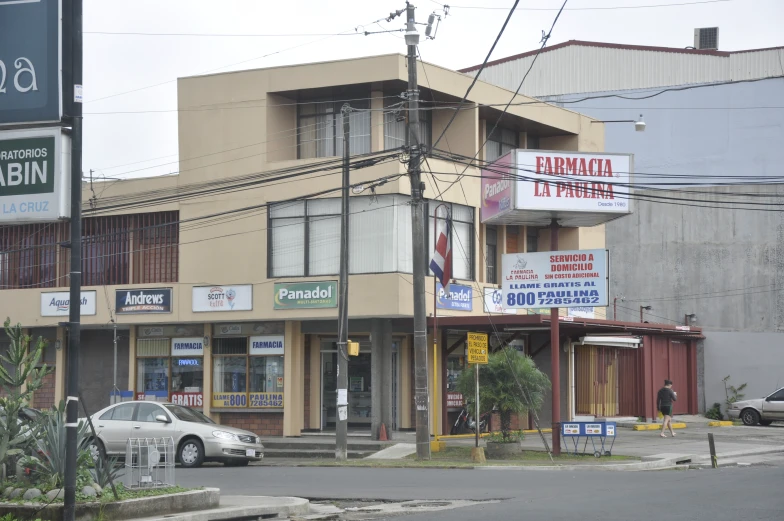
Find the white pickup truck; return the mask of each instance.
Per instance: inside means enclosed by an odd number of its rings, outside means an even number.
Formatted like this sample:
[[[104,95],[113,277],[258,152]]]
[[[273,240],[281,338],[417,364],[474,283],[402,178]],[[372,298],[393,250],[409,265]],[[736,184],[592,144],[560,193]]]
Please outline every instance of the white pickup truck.
[[[745,425],[756,425],[758,424],[766,426],[775,421],[784,421],[784,387],[765,397],[758,399],[745,400],[732,403],[728,410],[728,416],[732,419],[736,419],[740,418]]]

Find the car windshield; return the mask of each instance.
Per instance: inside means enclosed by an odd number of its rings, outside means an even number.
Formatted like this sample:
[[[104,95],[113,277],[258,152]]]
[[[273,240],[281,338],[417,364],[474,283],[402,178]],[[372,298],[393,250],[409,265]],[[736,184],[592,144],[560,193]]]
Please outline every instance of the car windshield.
[[[216,423],[202,413],[186,407],[172,404],[165,405],[167,410],[176,416],[179,420],[188,422],[213,424]]]

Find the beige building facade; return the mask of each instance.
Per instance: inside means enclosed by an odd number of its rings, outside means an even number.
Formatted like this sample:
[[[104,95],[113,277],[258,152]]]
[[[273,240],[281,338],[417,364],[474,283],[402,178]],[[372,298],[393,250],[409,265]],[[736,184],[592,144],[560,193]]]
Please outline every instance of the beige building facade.
[[[350,105],[351,182],[349,315],[350,338],[361,342],[361,352],[349,362],[349,428],[374,431],[381,422],[394,430],[413,429],[412,280],[410,190],[405,161],[406,61],[403,55],[392,55],[183,78],[178,83],[180,171],[168,176],[84,185],[83,344],[80,356],[80,381],[88,407],[95,411],[116,399],[170,400],[200,409],[217,421],[266,435],[285,436],[334,429],[338,258],[342,133],[341,108]],[[485,315],[484,288],[498,288],[501,254],[548,249],[550,231],[511,225],[486,226],[479,221],[482,200],[480,169],[442,158],[449,155],[492,161],[511,148],[602,152],[605,129],[584,115],[517,97],[493,135],[487,135],[499,118],[512,92],[478,81],[451,126],[448,122],[471,81],[471,76],[420,62],[423,146],[430,147],[446,129],[437,154],[422,165],[430,220],[427,236],[432,242],[432,215],[438,205],[446,203],[453,217],[454,284],[471,289],[469,309],[438,309],[439,316]],[[4,226],[0,238],[0,313],[47,340],[45,361],[56,368],[45,391],[33,403],[46,408],[64,397],[68,255],[57,243],[67,238],[66,224]],[[604,248],[604,226],[560,229],[560,249]],[[430,352],[430,363],[460,369],[464,357],[439,348]],[[432,403],[446,406],[439,372],[430,371]],[[428,297],[428,314],[433,314],[436,298]]]

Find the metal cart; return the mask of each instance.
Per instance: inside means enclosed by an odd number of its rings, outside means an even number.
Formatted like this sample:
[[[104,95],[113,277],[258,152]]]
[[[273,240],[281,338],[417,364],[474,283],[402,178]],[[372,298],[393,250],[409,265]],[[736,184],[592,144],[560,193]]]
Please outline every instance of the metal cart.
[[[587,448],[587,443],[590,441],[592,445],[594,457],[599,458],[603,456],[611,457],[617,430],[615,422],[597,422],[570,422],[562,423],[561,428],[561,436],[567,453],[577,455],[588,455]],[[582,453],[578,452],[579,446],[584,439]],[[611,439],[608,447],[608,439]]]

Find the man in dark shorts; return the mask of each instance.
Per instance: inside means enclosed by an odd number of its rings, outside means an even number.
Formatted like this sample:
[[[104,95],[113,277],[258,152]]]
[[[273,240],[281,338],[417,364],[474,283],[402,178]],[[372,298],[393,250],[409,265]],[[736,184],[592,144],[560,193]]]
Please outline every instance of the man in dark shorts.
[[[673,402],[677,400],[677,393],[672,390],[672,380],[664,380],[664,387],[659,390],[657,396],[657,407],[663,416],[663,424],[660,436],[666,438],[665,430],[669,425],[669,429],[672,436],[675,437],[672,425],[672,412]]]

